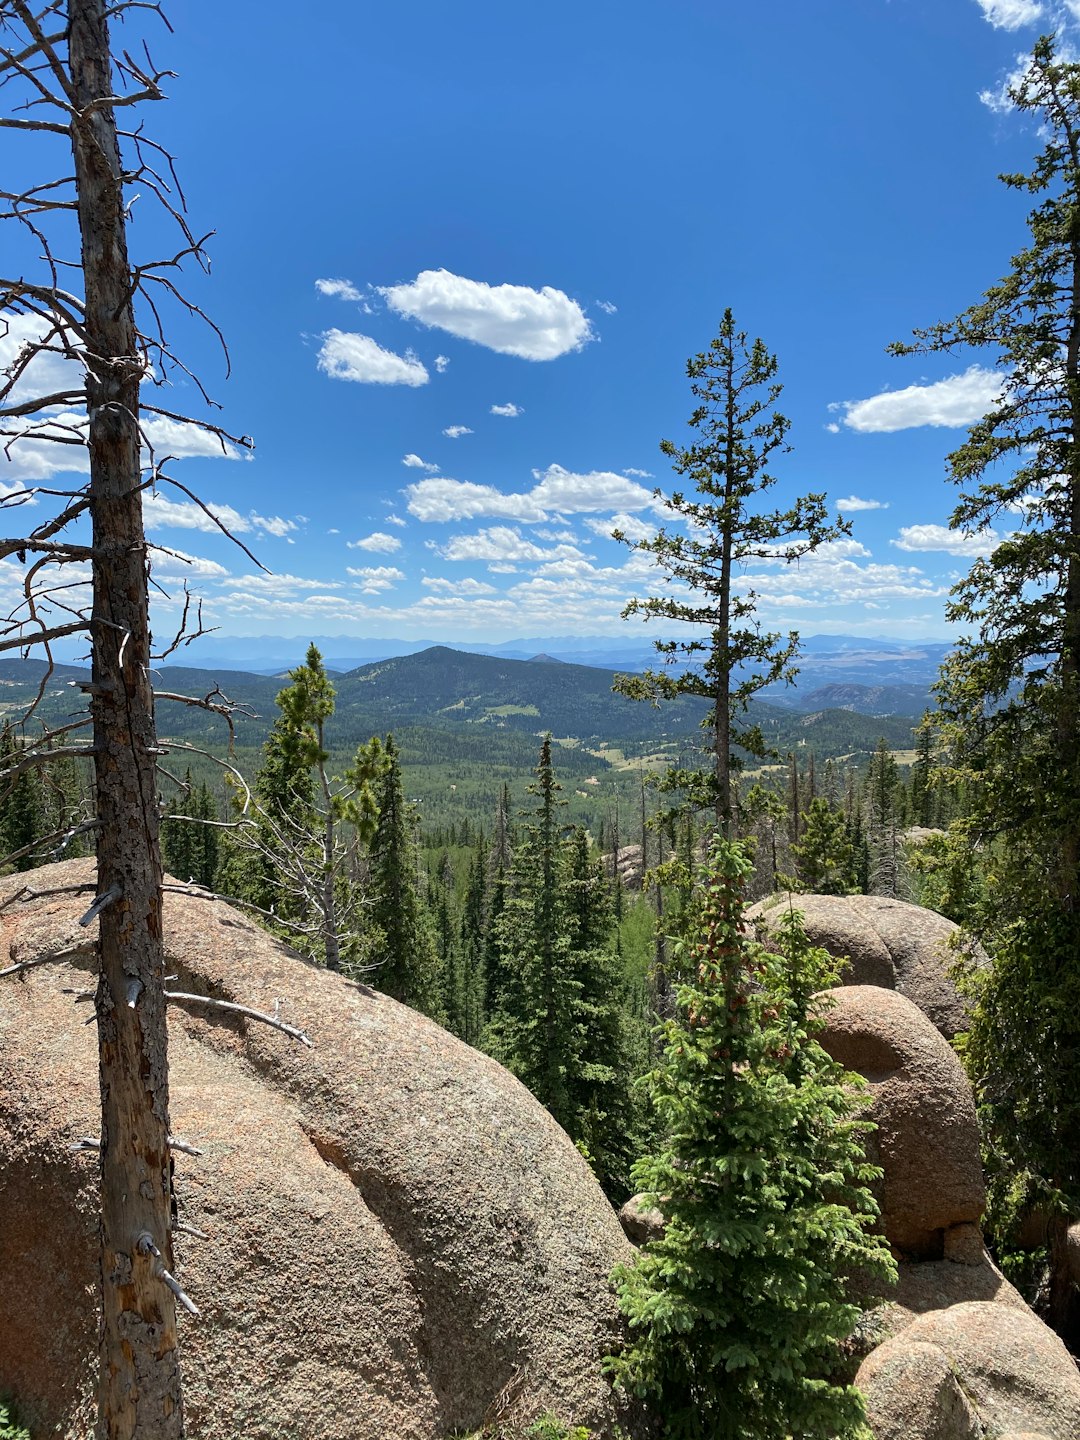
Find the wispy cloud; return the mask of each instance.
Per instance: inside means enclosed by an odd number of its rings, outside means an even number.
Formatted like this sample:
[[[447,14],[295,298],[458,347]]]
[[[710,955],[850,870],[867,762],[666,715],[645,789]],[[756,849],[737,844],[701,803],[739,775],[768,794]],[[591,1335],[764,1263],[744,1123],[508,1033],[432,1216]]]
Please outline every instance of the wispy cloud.
[[[462,424],[455,424],[443,429],[442,434],[448,438],[455,439],[474,433],[471,428]]]
[[[449,357],[440,354],[435,357],[434,364],[436,371],[440,374],[444,373],[451,363]]]
[[[843,424],[854,431],[886,433],[924,426],[954,428],[971,424],[985,414],[996,404],[1002,393],[1002,380],[996,372],[973,364],[964,372],[927,385],[916,385],[879,394],[863,400],[843,402],[831,407],[842,412]]]
[[[550,360],[583,347],[594,335],[581,306],[562,291],[546,285],[539,290],[526,286],[475,281],[442,269],[422,271],[413,282],[378,288],[390,308],[396,313],[496,351],[534,361]]]
[[[360,302],[364,297],[351,281],[341,278],[323,278],[315,280],[315,285],[318,292],[325,296],[353,302]]]
[[[171,500],[159,493],[145,493],[143,500],[143,510],[147,525],[152,528],[179,528],[211,533],[218,533],[220,528],[210,516],[216,517],[225,528],[235,533],[248,533],[259,532],[281,538],[298,529],[295,521],[278,516],[262,516],[253,511],[245,515],[229,505],[207,501],[206,510],[191,502]]]
[[[512,402],[504,404],[493,404],[490,408],[490,414],[508,418],[515,418],[524,413],[524,408]]]
[[[918,524],[902,527],[897,538],[890,541],[896,548],[909,552],[939,552],[966,558],[988,555],[1004,538],[991,527],[974,533],[956,530],[937,524]]]
[[[471,577],[458,580],[453,580],[442,577],[425,576],[421,582],[422,586],[443,595],[468,596],[493,595],[497,593],[496,587],[486,582]]]
[[[410,350],[403,356],[385,349],[369,336],[332,329],[323,335],[317,363],[319,369],[333,379],[372,384],[419,386],[428,383],[429,376],[425,367]]]
[[[403,465],[410,468],[417,468],[422,469],[431,474],[437,473],[440,467],[437,464],[423,461],[422,458],[414,453],[409,453],[404,456],[402,460]]]
[[[364,567],[360,568],[346,567],[346,573],[356,581],[362,593],[371,594],[390,589],[405,578],[404,573],[393,566],[382,566],[378,567]]]
[[[393,553],[401,549],[401,540],[396,537],[384,532],[373,532],[372,534],[354,541],[346,542],[347,548],[379,553]]]
[[[976,0],[984,17],[993,27],[1011,31],[1040,21],[1046,13],[1046,6],[1037,0]]]
[[[853,495],[851,496],[837,499],[834,503],[834,508],[841,512],[873,511],[888,508],[890,502],[863,498]]]

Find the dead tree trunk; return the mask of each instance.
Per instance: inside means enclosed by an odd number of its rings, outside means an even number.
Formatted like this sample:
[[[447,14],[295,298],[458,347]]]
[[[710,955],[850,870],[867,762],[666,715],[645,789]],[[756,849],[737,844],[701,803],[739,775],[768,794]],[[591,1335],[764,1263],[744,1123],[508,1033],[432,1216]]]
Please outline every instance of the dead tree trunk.
[[[184,1435],[175,1300],[163,1277],[172,1271],[167,1044],[154,708],[151,685],[146,550],[141,505],[139,387],[146,366],[136,341],[119,146],[110,97],[113,83],[105,0],[69,0],[69,55],[73,106],[72,134],[85,287],[91,507],[93,527],[92,702],[95,753],[100,954],[100,975],[96,999],[102,1120],[101,1140],[103,1325],[101,1330],[98,1435],[101,1440],[170,1440]]]

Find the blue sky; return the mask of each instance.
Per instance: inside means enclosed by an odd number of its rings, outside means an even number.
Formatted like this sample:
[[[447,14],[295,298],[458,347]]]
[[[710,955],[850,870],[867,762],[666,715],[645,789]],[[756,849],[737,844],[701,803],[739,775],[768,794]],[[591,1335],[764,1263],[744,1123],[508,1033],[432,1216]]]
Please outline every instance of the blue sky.
[[[768,626],[918,639],[945,636],[944,595],[981,546],[944,530],[954,500],[943,459],[995,393],[991,355],[890,359],[885,344],[973,302],[1024,241],[1024,200],[998,183],[998,171],[1027,167],[1039,137],[997,101],[1005,78],[1042,30],[1074,27],[1080,5],[1021,0],[778,0],[768,8],[729,0],[612,0],[360,6],[329,0],[305,16],[281,5],[210,7],[177,0],[169,14],[177,34],[153,38],[154,59],[179,73],[145,123],[175,154],[196,231],[212,228],[213,275],[191,287],[229,339],[231,379],[208,337],[180,325],[179,345],[224,407],[223,424],[256,440],[252,458],[215,458],[203,437],[158,428],[156,442],[181,456],[171,471],[232,525],[272,573],[261,574],[168,485],[147,503],[154,539],[194,561],[158,556],[159,629],[167,629],[184,572],[205,597],[206,617],[226,634],[399,636],[496,641],[520,635],[612,634],[625,599],[655,589],[653,568],[609,539],[613,523],[636,535],[659,523],[651,492],[671,479],[659,439],[683,439],[691,403],[684,360],[712,338],[725,305],[778,355],[794,452],[777,464],[778,500],[821,489],[854,521],[853,537],[791,571],[766,566],[750,577]],[[58,464],[37,441],[14,448],[0,479],[8,488],[50,478]],[[154,253],[159,228],[135,206],[132,253]],[[195,389],[177,373],[161,404],[199,414]],[[9,163],[19,142],[2,133]]]

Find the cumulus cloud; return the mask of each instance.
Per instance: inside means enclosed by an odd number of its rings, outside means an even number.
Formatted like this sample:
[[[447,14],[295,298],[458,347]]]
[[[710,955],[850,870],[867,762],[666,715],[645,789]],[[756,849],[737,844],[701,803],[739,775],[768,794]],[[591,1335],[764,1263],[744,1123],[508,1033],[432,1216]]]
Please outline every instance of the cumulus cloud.
[[[383,532],[373,532],[372,534],[352,542],[347,542],[347,548],[379,553],[393,553],[399,550],[402,542],[398,538]]]
[[[952,555],[967,558],[988,555],[1004,538],[991,528],[974,533],[955,530],[936,524],[917,524],[902,527],[898,537],[890,541],[897,549],[910,552],[942,552]]]
[[[1045,6],[1037,0],[977,0],[985,19],[995,28],[1012,31],[1041,20],[1045,13]]]
[[[379,288],[388,306],[400,315],[479,344],[494,351],[536,361],[551,360],[581,347],[594,337],[591,326],[580,305],[563,292],[548,285],[538,290],[525,286],[474,281],[443,269],[422,271],[412,282]]]
[[[155,579],[163,580],[197,578],[201,580],[226,579],[230,572],[225,567],[210,559],[191,555],[179,550],[161,551],[153,549],[153,572]]]
[[[361,301],[363,297],[361,293],[352,282],[346,279],[326,279],[316,279],[315,284],[316,288],[322,295],[343,300],[357,302]]]
[[[611,538],[613,531],[619,530],[631,543],[652,538],[657,532],[657,528],[638,517],[623,511],[603,519],[585,519],[584,524],[595,533],[606,538]]]
[[[490,408],[490,413],[494,415],[509,418],[515,418],[524,413],[524,408],[514,403],[510,402],[505,404],[493,404]]]
[[[402,464],[410,468],[420,468],[431,474],[437,473],[440,467],[436,464],[422,461],[422,458],[414,453],[409,453],[404,456],[402,460]]]
[[[450,363],[450,358],[441,354],[435,357],[434,364],[436,371],[441,374],[445,372]]]
[[[369,336],[332,329],[323,334],[317,363],[320,370],[331,378],[361,383],[393,385],[398,384],[416,387],[429,383],[428,371],[411,350],[402,356],[385,349]]]
[[[466,435],[474,433],[472,429],[462,424],[455,424],[443,429],[442,434],[447,437],[452,439],[456,439]]]
[[[837,499],[834,503],[836,510],[843,512],[870,511],[889,508],[889,502],[863,498],[853,495],[848,497]]]
[[[503,493],[493,486],[441,477],[419,481],[404,488],[409,511],[421,521],[446,522],[484,516],[495,516],[531,523],[544,522],[556,514],[585,513],[641,509],[653,504],[652,494],[634,481],[614,472],[575,473],[553,463],[545,470],[533,471],[537,483],[526,492]]]
[[[492,526],[472,535],[452,536],[438,551],[445,559],[453,561],[482,561],[507,564],[550,561],[581,556],[580,550],[576,546],[560,545],[547,549],[523,536],[517,528],[508,526]]]
[[[219,533],[220,529],[211,516],[216,517],[225,528],[235,533],[260,532],[282,538],[298,528],[295,522],[278,516],[262,516],[251,510],[246,516],[229,505],[206,502],[210,515],[199,506],[189,501],[174,501],[156,493],[145,493],[143,500],[144,516],[149,527],[190,529],[207,533]]]
[[[498,593],[496,588],[490,584],[471,577],[459,580],[452,580],[442,577],[424,577],[421,581],[422,586],[443,595],[470,596],[490,595]]]
[[[1001,378],[993,371],[974,364],[964,372],[931,384],[890,391],[862,400],[841,403],[843,424],[859,432],[891,432],[923,426],[942,427],[961,427],[972,423],[988,412],[998,401],[1002,392]]]
[[[403,572],[393,566],[382,566],[378,567],[364,567],[360,568],[346,567],[347,574],[355,579],[362,593],[372,594],[392,588],[405,577]]]

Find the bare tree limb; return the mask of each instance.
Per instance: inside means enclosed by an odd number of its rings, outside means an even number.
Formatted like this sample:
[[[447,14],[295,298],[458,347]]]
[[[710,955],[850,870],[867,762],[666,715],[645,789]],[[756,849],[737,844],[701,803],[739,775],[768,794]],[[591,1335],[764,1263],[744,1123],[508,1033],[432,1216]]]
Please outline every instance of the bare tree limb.
[[[198,1007],[206,1007],[240,1015],[245,1018],[256,1020],[282,1032],[308,1048],[314,1048],[314,1042],[301,1030],[268,1014],[236,1003],[190,993],[165,991],[167,1001]]]

